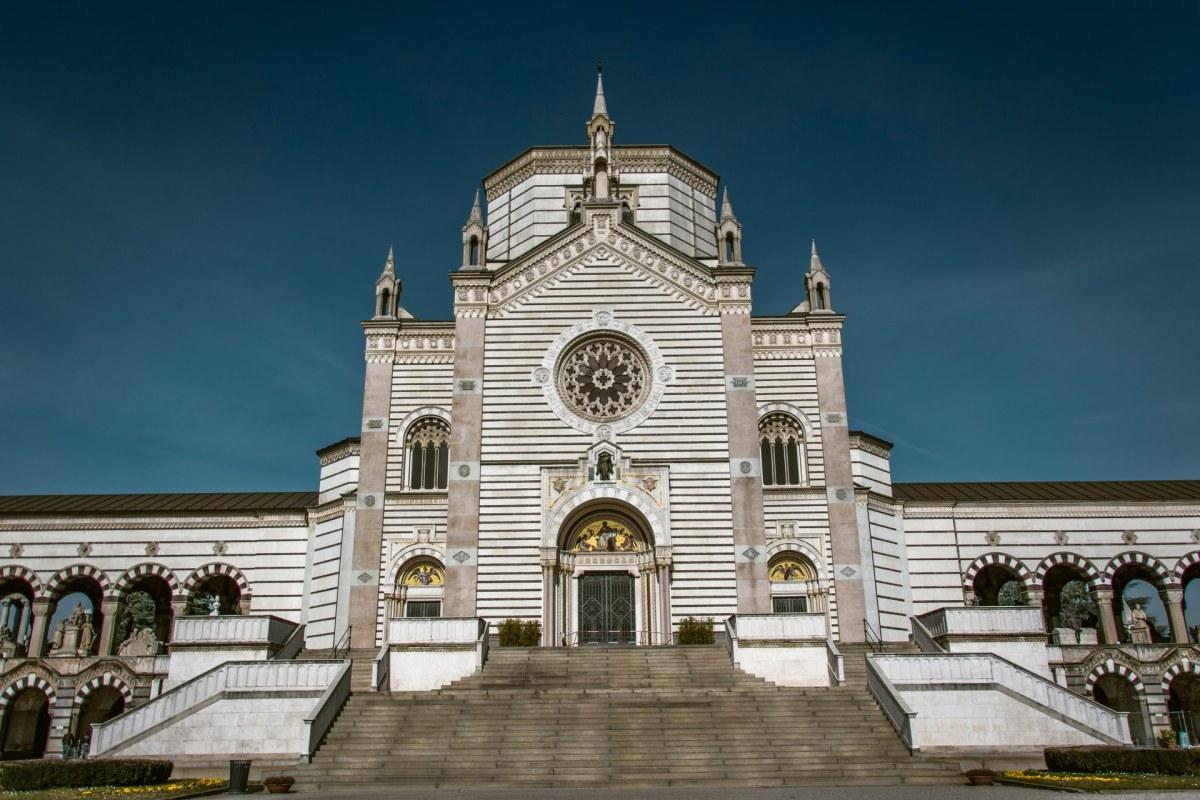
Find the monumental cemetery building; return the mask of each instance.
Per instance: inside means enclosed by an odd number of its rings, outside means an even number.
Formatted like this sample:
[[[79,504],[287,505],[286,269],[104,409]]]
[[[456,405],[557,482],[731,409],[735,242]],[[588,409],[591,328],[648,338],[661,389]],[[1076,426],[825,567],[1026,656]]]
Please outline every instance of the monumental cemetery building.
[[[781,685],[838,686],[842,661],[866,658],[881,722],[914,750],[946,748],[922,723],[953,732],[963,707],[992,692],[1008,695],[994,749],[1076,741],[1149,741],[1158,731],[1200,723],[1200,482],[917,484],[892,481],[889,442],[854,428],[843,379],[843,325],[832,278],[814,243],[791,313],[770,317],[754,313],[754,268],[743,257],[743,227],[715,172],[672,146],[622,144],[598,80],[593,112],[578,144],[530,147],[488,175],[462,229],[461,263],[450,273],[453,319],[426,319],[403,301],[404,262],[387,255],[365,323],[362,429],[318,451],[316,489],[292,493],[0,497],[0,752],[4,758],[186,751],[203,714],[179,698],[207,680],[223,704],[239,679],[277,696],[275,705],[239,707],[275,721],[267,753],[309,756],[337,712],[310,708],[345,702],[343,657],[353,654],[355,690],[428,690],[486,668],[498,624],[509,618],[539,622],[541,648],[660,648],[676,641],[681,620],[711,618],[732,665]],[[947,663],[989,670],[973,699],[947,677]],[[310,734],[279,733],[300,719]],[[1021,728],[1041,740],[1007,742]],[[152,723],[135,712],[158,704]],[[1022,714],[1053,721],[1024,726]]]

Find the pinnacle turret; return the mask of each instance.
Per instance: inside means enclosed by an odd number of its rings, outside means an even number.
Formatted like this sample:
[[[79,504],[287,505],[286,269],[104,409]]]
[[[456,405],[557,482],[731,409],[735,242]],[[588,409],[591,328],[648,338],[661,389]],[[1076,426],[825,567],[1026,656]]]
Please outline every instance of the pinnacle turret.
[[[602,73],[603,70],[602,65],[597,65],[597,80],[596,91],[593,110],[593,116],[607,116],[608,114],[604,92]]]
[[[722,202],[720,220],[730,219],[736,219],[729,196],[728,188],[726,186],[724,189]]]

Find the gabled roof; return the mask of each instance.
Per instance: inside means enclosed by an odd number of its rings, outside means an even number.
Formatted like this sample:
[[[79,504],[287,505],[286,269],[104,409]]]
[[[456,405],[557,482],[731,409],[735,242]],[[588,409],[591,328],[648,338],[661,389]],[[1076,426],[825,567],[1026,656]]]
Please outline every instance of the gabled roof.
[[[1083,502],[1200,502],[1200,480],[1165,480],[1159,481],[1038,482],[897,483],[893,485],[893,495],[897,499],[912,503],[1058,503]]]
[[[318,497],[316,492],[250,492],[246,493],[186,493],[0,496],[0,514],[7,515],[110,514],[175,514],[272,512],[301,511],[316,506]]]

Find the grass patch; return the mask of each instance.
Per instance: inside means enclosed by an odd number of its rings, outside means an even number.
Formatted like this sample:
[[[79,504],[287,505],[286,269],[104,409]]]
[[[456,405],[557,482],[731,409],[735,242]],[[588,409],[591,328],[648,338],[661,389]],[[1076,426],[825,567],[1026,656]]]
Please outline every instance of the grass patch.
[[[12,798],[16,800],[134,800],[164,800],[188,795],[202,791],[223,788],[227,782],[223,779],[203,778],[205,779],[184,779],[151,786],[57,788],[25,791],[0,791],[0,798]]]
[[[1056,789],[1071,789],[1085,791],[1170,790],[1200,790],[1200,775],[1169,775],[1149,773],[1075,773],[1026,770],[999,773],[996,778],[1001,781],[1010,780],[1024,784]]]

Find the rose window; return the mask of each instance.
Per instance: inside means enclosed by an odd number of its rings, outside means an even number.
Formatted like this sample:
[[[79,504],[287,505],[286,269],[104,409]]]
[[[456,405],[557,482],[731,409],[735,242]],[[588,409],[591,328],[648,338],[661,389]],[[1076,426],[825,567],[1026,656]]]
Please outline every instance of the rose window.
[[[593,421],[611,421],[623,418],[635,411],[642,405],[651,387],[652,379],[648,361],[642,352],[624,339],[613,336],[599,336],[585,339],[567,351],[559,361],[557,382],[560,396],[576,414]]]

